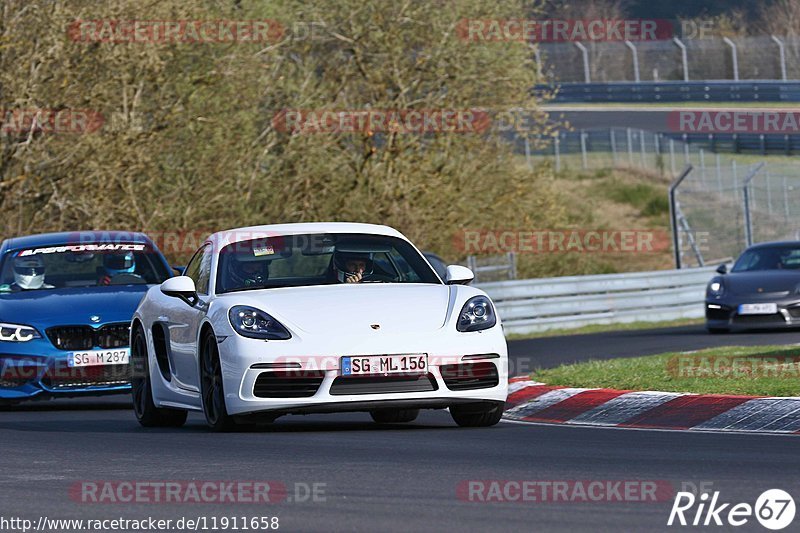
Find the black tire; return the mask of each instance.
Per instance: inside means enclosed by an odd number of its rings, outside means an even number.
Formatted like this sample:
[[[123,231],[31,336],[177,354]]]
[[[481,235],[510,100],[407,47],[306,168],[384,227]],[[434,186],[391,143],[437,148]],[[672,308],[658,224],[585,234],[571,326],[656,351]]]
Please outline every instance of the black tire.
[[[207,424],[212,430],[221,432],[236,429],[236,421],[226,410],[225,399],[217,341],[216,337],[211,330],[207,330],[202,339],[200,353],[201,387],[201,396],[203,408]]]
[[[476,404],[455,405],[450,407],[450,413],[454,421],[461,427],[488,427],[496,425],[501,419],[503,412],[504,404],[500,403],[480,403]]]
[[[137,328],[134,332],[131,349],[131,357],[133,368],[133,376],[131,381],[134,412],[139,423],[144,427],[180,427],[185,424],[188,413],[184,410],[161,408],[156,407],[153,401],[146,340],[144,332],[141,328]]]
[[[382,424],[403,423],[412,422],[418,417],[420,410],[418,409],[378,409],[370,412],[372,419],[377,423]]]
[[[731,331],[727,328],[711,327],[707,327],[706,329],[709,334],[713,334],[717,335],[722,334],[726,334],[730,332]]]

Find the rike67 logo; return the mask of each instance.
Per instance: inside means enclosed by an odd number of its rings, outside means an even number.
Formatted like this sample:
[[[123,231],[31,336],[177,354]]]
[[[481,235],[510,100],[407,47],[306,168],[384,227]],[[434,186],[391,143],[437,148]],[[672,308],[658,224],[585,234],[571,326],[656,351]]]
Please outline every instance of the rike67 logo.
[[[747,503],[723,503],[719,502],[720,492],[716,490],[710,497],[708,493],[700,494],[698,498],[692,492],[677,492],[667,523],[668,526],[678,525],[683,526],[731,526],[736,527],[745,525],[754,517],[764,527],[771,530],[782,530],[791,524],[795,516],[796,510],[795,503],[791,495],[781,489],[771,489],[762,493],[757,499],[754,506]]]

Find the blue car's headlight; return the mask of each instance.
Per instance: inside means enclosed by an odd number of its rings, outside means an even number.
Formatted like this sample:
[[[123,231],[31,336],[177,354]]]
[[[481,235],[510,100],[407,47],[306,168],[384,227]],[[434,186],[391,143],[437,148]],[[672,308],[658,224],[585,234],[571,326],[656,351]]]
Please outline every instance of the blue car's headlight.
[[[457,326],[457,330],[461,332],[470,332],[488,329],[496,325],[497,320],[494,309],[489,299],[484,296],[476,296],[467,301],[460,311]]]
[[[40,339],[41,336],[37,330],[31,326],[5,323],[0,323],[0,342],[27,342],[36,339]]]
[[[286,340],[291,338],[291,335],[287,329],[270,315],[258,309],[246,306],[234,306],[229,313],[229,319],[235,331],[244,337],[267,340]]]

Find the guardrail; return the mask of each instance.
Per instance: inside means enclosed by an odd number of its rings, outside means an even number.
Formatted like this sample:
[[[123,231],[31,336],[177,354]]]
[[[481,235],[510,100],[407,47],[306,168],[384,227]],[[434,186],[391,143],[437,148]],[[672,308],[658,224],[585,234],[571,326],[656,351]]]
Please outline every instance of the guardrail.
[[[601,103],[714,102],[800,102],[800,81],[759,81],[707,81],[697,82],[675,81],[647,82],[569,83],[556,83],[552,85],[537,85],[534,90],[535,94],[547,94],[556,91],[553,103]]]
[[[510,281],[480,284],[479,288],[487,292],[494,302],[507,334],[522,334],[557,329],[568,329],[597,324],[614,324],[636,322],[653,322],[704,317],[703,303],[707,284],[716,268],[694,268],[673,271],[662,271]]]

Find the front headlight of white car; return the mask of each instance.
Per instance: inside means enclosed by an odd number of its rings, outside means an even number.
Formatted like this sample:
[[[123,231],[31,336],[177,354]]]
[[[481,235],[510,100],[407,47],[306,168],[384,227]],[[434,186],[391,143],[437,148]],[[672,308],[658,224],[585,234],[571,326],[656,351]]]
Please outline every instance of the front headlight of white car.
[[[14,324],[0,323],[0,342],[27,342],[36,339],[40,339],[41,336],[37,330],[31,326]]]
[[[229,319],[235,331],[239,334],[245,337],[264,340],[286,340],[291,338],[289,331],[279,322],[267,313],[255,308],[247,306],[234,306],[229,312]]]
[[[488,329],[496,325],[496,315],[490,300],[484,296],[476,296],[467,301],[460,311],[457,326],[457,330],[461,332],[470,332]]]

